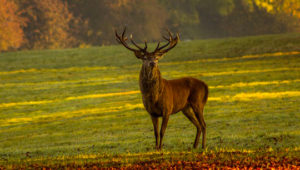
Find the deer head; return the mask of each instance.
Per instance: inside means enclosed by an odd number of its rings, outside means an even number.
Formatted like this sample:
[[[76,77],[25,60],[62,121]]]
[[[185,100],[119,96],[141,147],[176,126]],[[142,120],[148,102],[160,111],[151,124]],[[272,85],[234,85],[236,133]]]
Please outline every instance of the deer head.
[[[170,38],[163,36],[164,39],[168,41],[165,45],[160,46],[160,42],[159,41],[154,51],[152,52],[148,52],[147,49],[147,43],[145,40],[145,44],[144,48],[141,47],[134,42],[131,33],[130,39],[131,43],[137,48],[133,48],[128,45],[126,41],[128,39],[125,35],[126,31],[126,27],[125,27],[123,32],[122,35],[119,35],[116,30],[115,32],[116,38],[117,41],[129,50],[134,52],[135,56],[143,61],[143,64],[149,67],[153,67],[157,66],[158,61],[163,55],[176,46],[179,40],[179,37],[178,32],[175,37],[173,37],[171,32],[167,29],[169,37]]]

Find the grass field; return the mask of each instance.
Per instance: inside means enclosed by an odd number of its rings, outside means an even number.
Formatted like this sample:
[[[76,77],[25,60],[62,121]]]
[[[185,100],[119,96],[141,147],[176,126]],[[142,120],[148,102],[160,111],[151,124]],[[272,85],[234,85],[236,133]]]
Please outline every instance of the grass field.
[[[223,153],[222,160],[230,159],[226,153],[244,153],[250,157],[262,157],[266,155],[275,155],[281,159],[289,158],[290,164],[299,165],[300,146],[300,34],[282,34],[239,38],[204,40],[182,42],[160,61],[160,69],[164,78],[169,79],[190,76],[201,79],[209,85],[210,93],[205,110],[205,118],[207,126],[207,150],[192,149],[196,129],[181,112],[170,117],[164,140],[163,152],[155,152],[154,147],[154,138],[152,125],[150,117],[143,108],[142,101],[138,85],[138,76],[141,63],[134,55],[121,46],[96,47],[85,49],[75,49],[13,52],[0,54],[0,167],[53,166],[83,166],[87,164],[102,166],[131,166],[135,163],[149,161],[163,162],[204,160],[203,155],[211,155]]]

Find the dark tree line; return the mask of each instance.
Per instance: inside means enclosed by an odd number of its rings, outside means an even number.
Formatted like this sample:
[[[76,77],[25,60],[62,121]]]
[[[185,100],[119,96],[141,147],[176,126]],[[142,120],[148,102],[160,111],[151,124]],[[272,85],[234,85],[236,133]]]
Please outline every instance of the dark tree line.
[[[166,28],[180,32],[182,39],[194,39],[224,37],[266,34],[293,32],[300,32],[300,0],[197,0],[91,0],[0,0],[0,51],[20,49],[36,49],[57,48],[82,47],[92,45],[106,45],[115,44],[114,33],[115,28],[121,31],[124,26],[129,27],[129,32],[134,33],[135,40],[140,42],[145,40],[152,41],[158,41]]]

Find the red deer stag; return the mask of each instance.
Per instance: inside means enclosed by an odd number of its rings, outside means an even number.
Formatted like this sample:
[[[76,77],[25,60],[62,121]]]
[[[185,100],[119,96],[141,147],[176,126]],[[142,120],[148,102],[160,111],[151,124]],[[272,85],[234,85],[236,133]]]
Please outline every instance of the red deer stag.
[[[163,79],[158,67],[158,60],[165,54],[176,46],[179,40],[179,34],[173,37],[171,32],[168,29],[169,38],[162,37],[168,41],[164,46],[160,46],[160,41],[153,52],[147,52],[147,45],[146,41],[143,49],[132,40],[132,34],[130,39],[132,43],[137,49],[131,47],[126,43],[127,37],[125,36],[126,28],[125,28],[121,36],[116,31],[115,33],[117,41],[129,50],[134,52],[134,53],[137,58],[142,60],[142,66],[139,77],[139,84],[142,95],[143,103],[145,108],[150,115],[152,119],[156,141],[156,149],[161,150],[164,133],[165,132],[170,115],[182,111],[187,118],[196,126],[197,132],[193,147],[196,148],[198,145],[200,136],[202,131],[202,148],[205,148],[206,138],[206,126],[203,115],[203,109],[208,97],[208,86],[203,81],[189,77],[179,79],[169,80]],[[160,133],[160,141],[159,138],[159,128],[159,117],[162,117],[162,123]]]

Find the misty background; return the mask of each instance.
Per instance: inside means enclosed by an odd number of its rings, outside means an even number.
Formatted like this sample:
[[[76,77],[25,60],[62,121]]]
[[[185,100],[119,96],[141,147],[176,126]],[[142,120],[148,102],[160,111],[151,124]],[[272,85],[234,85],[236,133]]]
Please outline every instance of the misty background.
[[[41,49],[70,48],[77,47],[84,48],[93,46],[117,44],[114,37],[114,30],[122,31],[125,25],[128,29],[128,33],[133,33],[135,41],[140,42],[146,40],[150,42],[157,41],[161,39],[162,34],[166,34],[165,30],[168,28],[173,32],[179,32],[182,40],[231,37],[268,34],[274,34],[290,32],[300,32],[300,0],[41,0],[0,0],[0,51],[9,51],[27,49]]]

